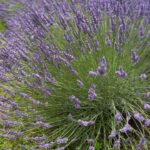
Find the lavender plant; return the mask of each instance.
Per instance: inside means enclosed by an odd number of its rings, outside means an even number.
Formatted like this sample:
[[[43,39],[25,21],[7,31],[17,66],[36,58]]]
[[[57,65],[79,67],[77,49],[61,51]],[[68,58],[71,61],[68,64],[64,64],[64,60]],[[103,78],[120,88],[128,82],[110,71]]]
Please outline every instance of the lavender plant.
[[[148,150],[150,147],[149,139],[150,131],[150,107],[149,66],[150,50],[149,35],[150,37],[149,26],[150,14],[149,9],[150,3],[147,1],[123,1],[111,0],[105,1],[101,0],[73,1],[59,1],[40,0],[36,2],[24,3],[24,7],[6,21],[8,28],[6,36],[2,38],[6,44],[2,49],[8,57],[9,66],[4,63],[6,56],[3,57],[0,78],[1,83],[0,110],[1,119],[0,120],[0,149],[40,149],[73,150],[96,150],[127,149]],[[11,49],[12,54],[7,53]]]

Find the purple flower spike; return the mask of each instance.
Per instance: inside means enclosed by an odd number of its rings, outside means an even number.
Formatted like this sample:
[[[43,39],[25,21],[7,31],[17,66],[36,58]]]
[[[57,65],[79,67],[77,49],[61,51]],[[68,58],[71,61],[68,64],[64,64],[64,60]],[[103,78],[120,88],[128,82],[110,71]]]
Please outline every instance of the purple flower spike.
[[[86,127],[94,124],[94,122],[92,121],[88,121],[80,120],[79,118],[78,122],[80,126]]]
[[[64,39],[69,43],[71,43],[72,40],[71,39],[68,35],[69,34],[64,34]]]
[[[116,71],[116,75],[119,77],[126,77],[127,75],[127,74],[122,68],[118,68],[120,69]]]
[[[71,98],[70,99],[73,104],[74,104],[75,108],[79,109],[80,107],[80,103],[81,103],[78,98],[77,98],[73,95],[69,97]]]
[[[64,138],[58,137],[55,142],[55,143],[59,145],[60,144],[66,144],[68,142],[68,138]]]
[[[119,44],[122,44],[123,42],[123,25],[120,25],[119,28],[118,34],[118,38]]]
[[[146,144],[146,140],[143,136],[142,138],[141,136],[139,144],[137,144],[136,149],[137,150],[142,150]]]
[[[112,131],[110,135],[109,134],[108,139],[112,139],[116,137],[117,133],[116,131]]]
[[[95,100],[97,96],[96,91],[96,85],[93,84],[89,89],[88,92],[88,98],[90,101],[94,101]]]
[[[34,137],[26,138],[24,139],[28,141],[29,140],[40,141],[47,140],[47,137],[43,136],[41,137]]]
[[[73,61],[74,60],[74,56],[73,55],[69,53],[65,53],[65,56],[68,61]]]
[[[25,113],[20,112],[22,111],[17,110],[15,111],[16,115],[23,117],[28,117],[29,115]]]
[[[93,71],[89,71],[89,76],[94,77],[95,77],[99,74],[97,72]]]
[[[113,45],[112,44],[112,42],[110,38],[108,37],[110,36],[106,36],[105,41],[105,43],[109,46]]]
[[[139,144],[136,145],[136,150],[141,150],[141,145]]]
[[[88,150],[95,150],[95,147],[91,146],[90,146]]]
[[[56,148],[55,150],[65,150],[65,147],[58,147],[60,148]]]
[[[146,119],[138,113],[134,113],[134,115],[133,115],[136,120],[137,120],[142,122]]]
[[[4,120],[2,123],[3,125],[9,128],[12,128],[13,127],[21,124],[21,122],[15,121]]]
[[[77,84],[81,89],[84,85],[83,82],[81,80],[77,80]]]
[[[116,26],[115,28],[114,16],[111,15],[110,20],[111,29],[114,34],[115,32],[116,28],[115,30]]]
[[[38,122],[32,123],[33,126],[37,126],[45,128],[49,129],[47,128],[52,128],[53,126],[47,123],[45,123],[41,121],[36,121]]]
[[[114,43],[114,48],[116,52],[120,52],[120,48],[117,42]]]
[[[104,75],[105,74],[107,69],[107,65],[105,56],[103,56],[97,69],[98,76],[99,75]]]
[[[143,146],[146,145],[146,140],[143,136],[142,138],[141,136],[139,144]]]
[[[147,75],[143,73],[140,75],[141,80],[146,80],[147,79]]]
[[[131,56],[132,62],[133,64],[137,64],[138,63],[140,59],[136,52],[137,51],[131,51]]]
[[[20,96],[24,98],[28,98],[29,96],[25,93],[20,93]]]
[[[46,149],[51,147],[53,145],[49,143],[41,143],[40,145],[39,143],[39,148],[45,148]]]
[[[143,37],[144,35],[144,26],[142,26],[144,25],[140,26],[139,31],[139,37]]]
[[[114,149],[119,148],[121,143],[120,139],[119,138],[116,142],[115,140],[114,146],[113,144]]]
[[[115,119],[119,124],[123,119],[122,114],[119,112],[118,111],[115,115]]]
[[[87,143],[90,145],[93,145],[94,144],[94,140],[92,139],[87,139]]]
[[[145,120],[144,125],[148,127],[150,126],[150,119],[146,119],[148,120]]]
[[[149,99],[150,97],[150,92],[147,92],[145,95],[145,97]]]
[[[134,129],[127,123],[121,130],[120,128],[120,132],[125,133],[129,132],[127,131],[132,131]]]
[[[144,109],[146,110],[150,110],[150,105],[148,104],[144,104]]]
[[[16,136],[14,135],[6,134],[2,134],[4,135],[0,135],[1,137],[6,138],[10,140],[15,140],[16,138]]]
[[[4,114],[2,114],[1,117],[2,120],[8,120],[8,116]]]

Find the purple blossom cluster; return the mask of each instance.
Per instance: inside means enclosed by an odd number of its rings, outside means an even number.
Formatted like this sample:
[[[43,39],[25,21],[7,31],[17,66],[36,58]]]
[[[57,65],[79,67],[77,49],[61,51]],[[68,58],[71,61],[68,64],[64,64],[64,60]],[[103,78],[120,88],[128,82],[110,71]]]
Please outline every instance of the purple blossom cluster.
[[[79,109],[80,107],[80,103],[81,103],[78,98],[73,95],[69,97],[71,98],[70,99],[73,104],[74,104],[75,108]]]
[[[116,72],[116,75],[119,77],[126,77],[127,75],[127,73],[123,70],[124,69],[120,67]]]
[[[140,59],[136,52],[137,51],[131,51],[131,56],[133,65],[134,64],[136,64]]]
[[[123,119],[123,117],[121,113],[119,112],[118,111],[115,115],[115,119],[119,124]]]
[[[91,101],[95,100],[97,96],[96,91],[96,85],[93,84],[93,86],[92,84],[88,91],[88,97],[89,101]]]
[[[85,127],[95,124],[93,123],[95,122],[91,121],[79,120],[78,121],[79,125]]]
[[[52,128],[54,126],[47,124],[49,123],[45,123],[41,121],[36,121],[38,122],[32,123],[33,126],[37,126],[47,128]]]
[[[59,145],[62,144],[66,144],[68,142],[68,138],[64,138],[58,137],[55,142],[55,143]]]
[[[101,60],[99,65],[97,69],[97,73],[100,75],[106,74],[105,73],[107,69],[107,66],[105,57],[103,55],[103,58]]]

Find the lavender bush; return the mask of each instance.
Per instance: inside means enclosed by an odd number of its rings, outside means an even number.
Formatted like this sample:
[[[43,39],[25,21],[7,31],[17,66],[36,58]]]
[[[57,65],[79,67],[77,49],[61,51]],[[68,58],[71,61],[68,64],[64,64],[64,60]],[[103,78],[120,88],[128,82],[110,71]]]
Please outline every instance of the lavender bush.
[[[149,64],[150,54],[150,45],[149,41],[150,35],[150,2],[145,0],[130,1],[104,0],[89,0],[85,1],[67,0],[58,1],[48,0],[37,0],[36,2],[26,1],[21,1],[23,7],[14,14],[6,19],[8,28],[6,32],[2,37],[3,44],[1,57],[0,88],[0,116],[0,148],[17,150],[22,149],[31,149],[78,150],[108,150],[117,149],[148,150],[150,147],[150,129],[150,89],[149,85],[150,75],[150,68]]]

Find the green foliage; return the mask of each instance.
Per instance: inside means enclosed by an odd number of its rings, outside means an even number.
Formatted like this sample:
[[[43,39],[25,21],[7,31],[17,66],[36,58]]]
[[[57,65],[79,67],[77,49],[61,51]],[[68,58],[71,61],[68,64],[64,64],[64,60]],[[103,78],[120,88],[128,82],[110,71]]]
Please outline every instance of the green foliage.
[[[4,32],[6,28],[6,24],[4,22],[0,22],[0,32]]]

